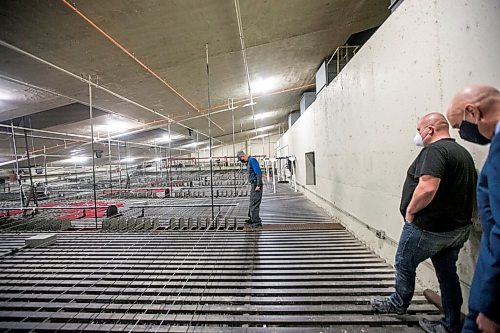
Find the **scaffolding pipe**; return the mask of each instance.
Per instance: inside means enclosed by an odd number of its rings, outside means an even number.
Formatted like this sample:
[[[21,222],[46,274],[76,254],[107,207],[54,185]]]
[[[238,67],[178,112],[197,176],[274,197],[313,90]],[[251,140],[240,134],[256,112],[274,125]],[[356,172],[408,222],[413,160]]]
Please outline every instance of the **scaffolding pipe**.
[[[108,130],[108,154],[109,172],[109,178],[110,190],[111,194],[113,194],[112,177],[112,169],[111,152],[111,148],[110,135]]]
[[[210,83],[209,60],[209,55],[208,42],[206,45],[206,62],[207,84],[207,88],[208,110],[208,119],[209,147],[210,177],[211,199],[211,203],[212,221],[215,217],[214,212],[214,204],[213,181],[213,171],[212,148],[211,124],[210,117],[211,119],[211,110],[210,87]]]
[[[44,152],[44,170],[45,186],[49,185],[48,184],[47,173],[47,165],[46,156],[47,158],[46,154],[45,145],[43,146]]]
[[[81,135],[68,133],[64,133],[44,130],[36,129],[31,129],[24,127],[10,125],[0,124],[0,127],[19,130],[23,131],[25,130],[37,132],[46,133],[57,135],[61,135],[65,136],[82,138],[83,140],[74,140],[63,138],[46,138],[49,139],[64,141],[64,148],[67,148],[66,144],[66,140],[75,141],[74,145],[80,142],[85,142],[84,140],[90,140],[90,137],[85,135]],[[141,143],[130,143],[133,145],[143,147],[143,146],[147,147],[151,147],[153,145]],[[17,161],[13,160],[12,161],[8,161],[0,163],[0,166],[8,165]],[[51,149],[61,147],[58,143],[57,145],[46,148]],[[170,148],[177,150],[189,151],[190,150],[179,148]],[[111,142],[115,142],[119,143],[121,141],[111,139]],[[18,134],[14,132],[14,134],[22,136],[24,134]],[[84,143],[80,147],[88,144],[88,142]],[[39,151],[37,150],[33,150],[32,153]],[[24,158],[18,160],[21,161],[26,159]]]
[[[132,100],[117,93],[95,83],[85,78],[71,72],[65,69],[50,62],[17,47],[2,40],[0,40],[0,45],[31,58],[51,67],[68,75],[82,82],[86,83],[111,95],[119,99],[136,106],[142,109],[152,113],[166,120],[175,122],[178,125],[185,128],[189,128],[188,126],[181,123],[177,122],[170,118],[152,109]],[[199,132],[203,135],[207,137],[205,133]]]
[[[232,123],[232,139],[233,157],[233,161],[236,165],[236,160],[235,141],[235,130],[234,111],[234,98],[231,98],[231,103]],[[234,190],[236,195],[236,169],[234,169],[233,172]]]
[[[120,142],[118,139],[117,151],[118,155],[118,159],[119,177],[119,184],[121,189],[123,188],[122,183],[122,178],[121,165],[120,148]]]
[[[125,152],[126,156],[125,161],[126,181],[126,188],[130,188],[131,183],[130,176],[128,168],[128,162],[131,161],[132,161],[132,157],[130,157],[127,141],[124,142],[125,148]]]
[[[273,182],[273,193],[276,193],[276,188],[275,173],[274,173],[276,160],[275,159],[270,163],[272,163],[271,166]]]
[[[14,126],[12,120],[11,122],[12,134],[13,148],[15,157],[16,167],[16,179],[17,179],[20,190],[20,194],[21,206],[25,207],[25,202],[23,189],[22,185],[21,176],[19,170],[19,159],[18,159],[16,143],[14,131]]]
[[[31,167],[29,151],[29,147],[27,135],[27,131],[25,130],[24,132],[26,155],[28,166],[29,175],[30,181],[30,192],[33,197],[33,201],[36,207],[38,206],[36,195],[36,189],[33,184],[32,172]],[[27,202],[29,206],[29,204],[30,198],[28,196]],[[23,117],[23,121],[25,122],[26,117]]]
[[[97,198],[96,189],[95,164],[95,158],[94,139],[93,120],[92,97],[92,86],[90,83],[90,74],[89,76],[89,82],[88,86],[89,92],[89,111],[90,117],[91,139],[92,161],[92,165],[93,187],[93,195],[94,205],[95,225],[96,229],[98,228],[97,217],[97,203],[96,196]]]
[[[173,187],[172,168],[172,162],[171,143],[171,136],[170,121],[168,124],[168,136],[169,134],[168,151],[169,155],[168,162],[168,176],[170,188],[170,196],[172,196],[173,191]]]

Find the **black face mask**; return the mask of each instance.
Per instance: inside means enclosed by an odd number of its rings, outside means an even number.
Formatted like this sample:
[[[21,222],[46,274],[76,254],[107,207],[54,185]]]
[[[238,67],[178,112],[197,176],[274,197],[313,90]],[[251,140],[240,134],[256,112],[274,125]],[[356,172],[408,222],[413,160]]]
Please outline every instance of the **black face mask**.
[[[459,130],[459,134],[462,139],[470,142],[482,145],[486,145],[492,141],[485,137],[479,132],[478,127],[478,125],[476,124],[471,123],[465,120],[463,120],[460,126]]]

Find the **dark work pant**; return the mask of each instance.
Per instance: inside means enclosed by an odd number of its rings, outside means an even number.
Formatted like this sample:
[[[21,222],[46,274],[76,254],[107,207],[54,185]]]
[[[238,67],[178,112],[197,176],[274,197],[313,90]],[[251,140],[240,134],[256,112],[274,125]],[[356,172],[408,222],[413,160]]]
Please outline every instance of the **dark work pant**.
[[[259,215],[261,201],[262,199],[263,186],[260,187],[260,191],[255,191],[256,184],[251,184],[250,200],[249,209],[248,215],[252,223],[261,223],[261,219]]]
[[[440,286],[444,317],[441,322],[451,333],[460,332],[461,328],[460,315],[460,310],[462,303],[462,295],[458,276],[456,270],[456,263],[460,249],[468,238],[470,226],[447,232],[433,232],[425,231],[409,223],[405,223],[401,236],[396,256],[396,279],[395,292],[390,296],[390,300],[396,307],[407,309],[414,294],[416,269],[421,262],[429,258],[432,260]]]

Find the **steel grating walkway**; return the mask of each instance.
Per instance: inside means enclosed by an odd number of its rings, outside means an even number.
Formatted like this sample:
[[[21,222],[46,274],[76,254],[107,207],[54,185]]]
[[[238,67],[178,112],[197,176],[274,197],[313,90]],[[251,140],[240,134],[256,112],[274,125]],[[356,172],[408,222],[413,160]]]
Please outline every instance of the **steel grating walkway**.
[[[421,332],[417,320],[424,316],[433,319],[439,316],[438,310],[418,294],[405,316],[374,314],[369,303],[370,297],[389,294],[393,290],[394,270],[338,224],[333,223],[324,212],[298,193],[282,192],[275,194],[265,192],[262,207],[263,229],[258,231],[244,228],[241,220],[246,214],[246,198],[234,213],[240,218],[238,230],[161,230],[142,232],[98,232],[94,231],[60,232],[56,244],[42,248],[23,248],[24,240],[37,233],[0,233],[0,332],[19,332],[311,332]]]

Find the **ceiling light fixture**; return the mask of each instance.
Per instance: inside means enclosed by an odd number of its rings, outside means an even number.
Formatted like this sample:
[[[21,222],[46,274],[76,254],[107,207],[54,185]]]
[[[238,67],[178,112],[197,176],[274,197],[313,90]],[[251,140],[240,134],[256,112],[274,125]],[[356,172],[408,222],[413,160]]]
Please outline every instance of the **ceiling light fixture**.
[[[203,142],[194,142],[184,145],[184,147],[194,147],[204,144]]]
[[[75,163],[81,163],[86,161],[90,158],[89,157],[83,156],[72,156],[69,160],[70,162]]]
[[[6,90],[0,89],[0,100],[10,100],[14,99],[11,93]]]
[[[270,91],[274,89],[276,85],[276,79],[272,77],[270,77],[265,79],[259,78],[258,78],[252,82],[252,90],[256,93],[265,93]]]
[[[153,141],[157,143],[166,143],[183,138],[183,136],[181,135],[169,135],[168,134],[161,136],[161,137],[154,140]]]
[[[260,113],[255,115],[255,119],[258,120],[260,120],[271,117],[272,115],[272,113],[271,112],[268,112],[264,113]]]
[[[127,157],[119,161],[122,162],[132,162],[136,159],[132,157]]]

